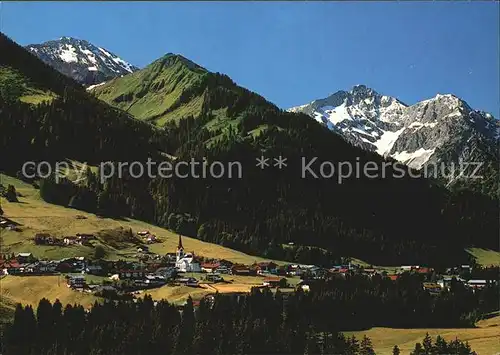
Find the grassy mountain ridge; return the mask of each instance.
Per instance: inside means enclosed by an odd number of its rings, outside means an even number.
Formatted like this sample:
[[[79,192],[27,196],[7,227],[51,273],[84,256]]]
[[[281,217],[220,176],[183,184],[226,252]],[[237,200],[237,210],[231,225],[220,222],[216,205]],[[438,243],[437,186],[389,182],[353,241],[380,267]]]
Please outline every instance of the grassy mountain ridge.
[[[208,72],[204,69],[181,56],[168,54],[155,61],[144,69],[126,76],[114,79],[93,89],[93,93],[100,99],[133,115],[138,119],[152,122],[160,125],[170,119],[179,119],[191,114],[197,116],[201,113],[203,101],[203,92],[197,92],[196,88],[200,86],[203,78]],[[186,91],[191,89],[193,93],[187,98]]]
[[[238,102],[244,96],[252,96],[256,105],[264,103],[278,109],[258,95],[236,85],[230,78],[223,74],[210,72],[182,56],[169,53],[155,61],[140,71],[107,82],[92,89],[92,93],[100,99],[131,114],[138,119],[152,122],[161,127],[168,121],[176,121],[182,118],[190,116],[197,117],[204,113],[211,112],[217,112],[214,121],[207,125],[208,128],[218,125],[218,120],[226,121],[229,115],[226,110],[230,105],[228,101]],[[216,103],[221,97],[225,99]]]

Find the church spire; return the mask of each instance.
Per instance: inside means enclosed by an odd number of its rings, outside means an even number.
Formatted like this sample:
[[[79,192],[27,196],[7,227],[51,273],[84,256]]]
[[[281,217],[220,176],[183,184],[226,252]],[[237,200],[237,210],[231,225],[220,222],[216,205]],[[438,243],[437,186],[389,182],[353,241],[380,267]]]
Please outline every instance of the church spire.
[[[178,249],[183,249],[182,241],[181,236],[179,233],[179,238],[178,245],[177,249],[180,250]]]

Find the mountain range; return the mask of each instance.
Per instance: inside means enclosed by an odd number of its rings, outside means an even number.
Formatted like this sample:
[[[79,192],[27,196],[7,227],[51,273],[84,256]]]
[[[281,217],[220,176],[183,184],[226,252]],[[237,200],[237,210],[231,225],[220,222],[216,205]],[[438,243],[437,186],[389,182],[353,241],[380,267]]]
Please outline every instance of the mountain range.
[[[30,44],[25,48],[37,56],[43,61],[59,71],[86,86],[96,85],[116,77],[119,77],[136,71],[140,68],[135,67],[107,49],[93,45],[87,41],[69,37],[62,37],[58,39],[49,41],[39,44]]]
[[[305,113],[354,145],[401,162],[417,170],[427,166],[429,176],[444,177],[449,182],[456,180],[458,173],[449,170],[452,163],[457,166],[462,162],[484,162],[497,167],[499,163],[498,146],[500,134],[500,124],[491,114],[473,109],[461,98],[448,94],[438,94],[432,98],[409,106],[394,97],[382,95],[364,85],[357,85],[348,91],[338,91],[323,99],[319,99],[307,104],[288,109],[288,111]],[[68,37],[63,37],[58,40],[27,46],[28,50],[53,67],[88,87],[96,96],[107,103],[130,113],[135,117],[161,126],[170,119],[178,119],[189,115],[200,116],[205,100],[203,90],[196,90],[204,86],[203,79],[207,70],[182,56],[169,53],[143,70],[131,65],[111,52],[86,41]]]
[[[113,78],[90,90],[54,69],[3,35],[0,39],[0,48],[5,55],[0,56],[0,144],[3,170],[15,175],[26,160],[55,162],[68,159],[95,165],[103,161],[125,162],[153,160],[184,162],[206,158],[208,162],[240,162],[245,169],[241,179],[151,178],[114,177],[103,182],[89,169],[85,183],[57,182],[50,178],[39,181],[40,195],[45,201],[114,217],[130,217],[151,222],[189,236],[271,258],[293,260],[302,263],[327,264],[341,255],[351,255],[381,263],[449,263],[452,258],[463,256],[464,248],[470,246],[492,248],[498,245],[498,203],[490,194],[497,189],[493,183],[484,191],[446,189],[439,181],[405,175],[401,178],[393,177],[393,167],[386,167],[386,179],[363,176],[338,183],[336,179],[300,178],[300,157],[317,157],[319,161],[361,163],[372,162],[383,167],[384,158],[373,150],[353,145],[304,113],[285,112],[258,94],[239,86],[226,75],[210,72],[181,55],[167,54],[140,70]],[[288,167],[282,171],[275,167],[263,170],[255,166],[255,158],[263,155],[271,159],[283,155],[288,158]]]
[[[421,169],[427,165],[430,171],[441,163],[448,165],[455,163],[457,167],[460,162],[494,162],[498,167],[498,146],[500,134],[500,124],[491,114],[473,109],[463,100],[451,94],[438,94],[433,98],[410,105],[404,103],[394,97],[382,95],[363,85],[357,85],[348,91],[339,91],[323,99],[316,100],[308,104],[291,108],[289,112],[300,112],[305,113],[343,137],[352,144],[367,150],[376,152],[385,157],[390,157],[402,162],[415,169]]]

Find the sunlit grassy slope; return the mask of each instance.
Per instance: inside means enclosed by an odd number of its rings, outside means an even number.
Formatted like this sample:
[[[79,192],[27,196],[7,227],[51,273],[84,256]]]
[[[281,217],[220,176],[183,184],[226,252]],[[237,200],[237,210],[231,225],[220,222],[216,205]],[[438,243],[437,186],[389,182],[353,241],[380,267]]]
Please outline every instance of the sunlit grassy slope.
[[[479,248],[468,248],[467,251],[475,257],[478,263],[479,264],[485,266],[500,266],[500,252],[499,252],[492,250],[485,249]]]
[[[33,236],[39,232],[46,232],[56,236],[74,235],[78,233],[94,233],[102,230],[120,227],[131,228],[135,232],[147,230],[159,237],[162,242],[149,246],[152,252],[162,254],[175,251],[178,241],[178,234],[162,228],[140,221],[131,219],[123,219],[100,218],[95,215],[77,210],[46,203],[39,196],[39,192],[30,185],[9,176],[0,175],[0,183],[4,185],[13,184],[20,195],[18,204],[7,202],[4,198],[0,198],[0,202],[5,216],[21,224],[22,232],[8,231],[2,231],[2,249],[3,253],[31,252],[39,258],[58,258],[74,256],[92,256],[94,252],[93,247],[80,246],[62,247],[40,246],[33,244]],[[263,259],[214,244],[204,242],[193,238],[183,237],[183,243],[186,250],[193,251],[198,255],[210,258],[222,258],[237,263],[249,264]],[[136,251],[133,245],[117,249],[105,244],[108,259],[130,258]],[[83,216],[87,219],[80,219],[76,216]]]
[[[57,96],[48,90],[38,88],[19,72],[12,68],[5,66],[0,66],[0,94],[4,99],[13,100],[19,100],[26,103],[33,104],[38,104],[44,102],[49,102]]]
[[[179,119],[191,115],[195,117],[200,114],[203,103],[203,93],[197,93],[185,101],[182,105],[177,105],[184,91],[199,84],[202,78],[208,71],[179,55],[168,54],[141,70],[123,77],[114,79],[93,89],[92,92],[100,99],[131,114],[138,119],[150,121],[158,125],[163,125],[166,121]]]
[[[80,304],[87,307],[93,304],[98,298],[88,293],[74,291],[67,287],[66,282],[63,276],[25,277],[6,275],[0,281],[1,284],[0,295],[2,299],[2,304],[9,304],[13,306],[18,303],[25,305],[29,304],[36,306],[41,298],[44,297],[53,302],[58,298],[62,304]]]
[[[402,354],[409,354],[413,349],[416,343],[421,342],[427,332],[434,340],[437,335],[442,336],[445,340],[450,341],[456,338],[468,342],[474,351],[479,355],[492,355],[500,353],[500,317],[498,315],[489,319],[479,321],[476,328],[452,329],[403,329],[383,328],[377,327],[366,331],[350,332],[346,332],[347,335],[354,335],[360,339],[365,335],[371,338],[375,350],[378,355],[387,355],[392,354],[393,345],[398,345]]]

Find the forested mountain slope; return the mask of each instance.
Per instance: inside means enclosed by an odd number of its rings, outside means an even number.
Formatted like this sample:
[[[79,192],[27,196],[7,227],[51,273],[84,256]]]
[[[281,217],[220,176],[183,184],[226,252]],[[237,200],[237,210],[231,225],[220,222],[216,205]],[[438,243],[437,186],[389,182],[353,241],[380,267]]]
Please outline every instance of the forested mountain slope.
[[[121,108],[132,112],[136,104],[143,119],[153,121],[162,127],[156,128],[96,99],[5,37],[1,37],[2,54],[8,52],[10,60],[1,57],[0,65],[13,67],[32,81],[57,94],[60,98],[33,107],[17,101],[0,101],[0,140],[2,152],[9,152],[1,167],[15,172],[25,160],[43,159],[53,161],[70,157],[84,162],[119,161],[144,161],[149,157],[158,162],[173,155],[177,162],[205,159],[209,162],[239,162],[243,168],[241,178],[215,177],[132,178],[128,173],[121,178],[115,175],[102,184],[94,173],[88,171],[86,184],[56,183],[52,178],[41,181],[40,188],[41,197],[51,202],[115,216],[130,216],[152,222],[198,238],[256,254],[299,262],[330,265],[341,256],[351,255],[381,264],[408,263],[447,264],[461,260],[465,246],[498,247],[498,207],[495,200],[469,192],[451,193],[441,186],[423,178],[411,178],[406,167],[400,167],[404,176],[394,178],[395,166],[383,165],[384,159],[375,153],[354,147],[306,115],[284,112],[258,95],[238,86],[225,75],[210,73],[181,57],[168,55],[153,63],[145,72],[140,71],[109,82],[121,90],[119,95],[107,92],[113,99],[125,93]],[[371,162],[379,167],[379,178],[371,178],[362,174],[339,182],[337,173],[325,179],[301,175],[301,161],[303,157],[308,161],[316,157],[315,172],[321,162],[349,162],[354,166]],[[267,158],[287,157],[288,166],[282,170],[272,166],[263,170],[255,166],[257,157],[263,155]],[[178,86],[152,80],[146,74],[157,66],[163,68],[156,71],[157,77],[174,78]],[[162,109],[151,114],[149,102],[168,100]],[[201,98],[203,103],[198,107],[192,103]]]

